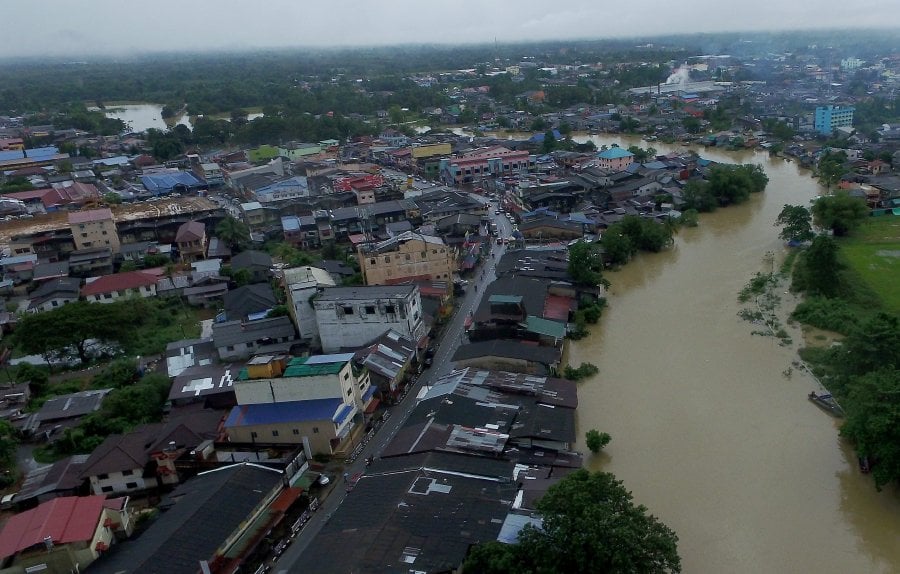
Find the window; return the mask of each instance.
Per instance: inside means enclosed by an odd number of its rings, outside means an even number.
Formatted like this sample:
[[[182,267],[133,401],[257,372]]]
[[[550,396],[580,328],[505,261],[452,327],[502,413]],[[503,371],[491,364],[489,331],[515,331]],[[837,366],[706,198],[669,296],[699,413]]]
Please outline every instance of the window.
[[[252,431],[251,434],[251,438],[255,439],[256,437],[257,439],[258,435],[256,431]]]
[[[83,233],[81,234],[82,238],[86,238],[88,235],[87,233]]]
[[[295,429],[297,428],[291,430],[294,435],[298,435],[300,434],[299,429]]]
[[[111,492],[113,491],[113,487],[111,486],[103,486],[102,488],[101,486],[101,491],[107,493],[107,492]]]
[[[135,482],[130,482],[126,483],[126,488],[129,489],[134,489],[138,488],[138,484]]]
[[[370,264],[375,265],[376,263],[376,259],[372,258],[371,260],[370,258]]]
[[[406,261],[410,261],[411,259],[411,255],[406,253],[405,258]]]
[[[433,254],[437,254],[438,253],[437,249],[433,249]]]
[[[312,432],[313,430],[313,434],[318,434],[319,432],[319,428],[317,427],[313,427]]]
[[[376,313],[376,308],[373,306],[365,306],[365,311],[367,315],[372,315]]]
[[[103,295],[104,299],[110,299],[112,298],[112,294],[110,293],[106,293],[104,294]]]
[[[97,477],[98,480],[103,480],[108,478],[109,476],[108,474],[104,473],[102,474],[98,474]]]
[[[102,233],[102,235],[106,235],[109,233],[105,230],[103,230]]]
[[[272,430],[272,436],[274,437],[278,437],[279,435],[279,431],[277,430]]]
[[[132,474],[133,474],[133,470],[123,470],[122,473],[123,476],[128,476]]]
[[[344,380],[348,380],[349,378],[349,373],[345,373],[343,379]]]
[[[421,258],[424,259],[427,257],[427,251],[422,251],[421,254]]]
[[[226,348],[227,351],[234,351],[235,349],[233,345],[228,345]]]
[[[396,313],[396,309],[394,305],[389,305],[385,306],[385,313],[388,314],[392,314]]]
[[[54,299],[51,303],[52,307],[56,307],[58,306],[58,302],[55,300]]]
[[[348,388],[345,395],[350,396],[352,392],[352,388]]]

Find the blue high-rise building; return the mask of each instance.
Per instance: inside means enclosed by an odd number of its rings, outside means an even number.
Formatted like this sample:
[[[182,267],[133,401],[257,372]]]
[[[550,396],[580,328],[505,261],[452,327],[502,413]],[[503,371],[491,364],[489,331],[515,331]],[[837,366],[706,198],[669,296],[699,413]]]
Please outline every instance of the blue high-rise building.
[[[831,135],[836,128],[848,126],[852,126],[854,110],[856,109],[852,106],[841,106],[830,105],[826,106],[820,106],[815,109],[814,128],[820,133],[826,135]]]

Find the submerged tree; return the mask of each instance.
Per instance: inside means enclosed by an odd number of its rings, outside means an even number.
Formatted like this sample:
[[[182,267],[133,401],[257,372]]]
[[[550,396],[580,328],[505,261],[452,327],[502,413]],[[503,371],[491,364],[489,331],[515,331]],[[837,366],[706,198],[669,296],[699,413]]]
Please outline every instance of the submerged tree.
[[[780,238],[788,242],[795,242],[800,243],[811,240],[814,236],[812,229],[812,220],[810,212],[806,207],[800,206],[794,206],[786,204],[783,208],[776,220],[776,225],[782,226],[782,230],[779,234]]]

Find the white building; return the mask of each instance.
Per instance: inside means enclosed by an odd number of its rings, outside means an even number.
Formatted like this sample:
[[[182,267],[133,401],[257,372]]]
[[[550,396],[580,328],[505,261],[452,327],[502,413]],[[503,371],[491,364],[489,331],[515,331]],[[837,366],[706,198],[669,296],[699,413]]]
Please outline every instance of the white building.
[[[310,300],[321,288],[336,286],[335,281],[329,273],[323,269],[307,266],[284,270],[284,286],[291,303],[290,313],[299,333],[299,338],[313,346],[319,346],[319,335],[314,308]]]
[[[336,287],[324,288],[314,300],[316,320],[322,348],[327,354],[344,349],[355,349],[371,343],[391,328],[421,346],[427,331],[424,321],[419,288],[415,285],[381,285],[377,286]]]
[[[237,403],[241,405],[279,403],[337,398],[361,411],[371,399],[369,372],[362,368],[354,368],[352,361],[354,353],[345,353],[292,358],[280,376],[275,376],[238,381],[233,386]],[[270,360],[269,356],[260,356],[253,360],[259,361]],[[252,369],[253,361],[247,367]]]

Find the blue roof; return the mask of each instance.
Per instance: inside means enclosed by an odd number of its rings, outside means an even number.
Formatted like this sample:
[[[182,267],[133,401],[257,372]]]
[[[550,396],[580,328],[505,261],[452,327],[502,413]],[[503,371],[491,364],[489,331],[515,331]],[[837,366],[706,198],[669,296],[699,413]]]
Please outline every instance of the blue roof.
[[[297,188],[309,190],[308,182],[306,176],[296,176],[291,178],[284,180],[256,189],[254,193],[258,196],[267,195],[283,190],[289,190]]]
[[[612,147],[599,153],[597,157],[604,159],[618,159],[627,157],[631,157],[634,155],[626,149],[619,147]]]
[[[282,216],[281,220],[283,231],[296,231],[300,229],[300,222],[298,216]]]
[[[145,188],[150,192],[156,194],[171,192],[176,186],[181,185],[190,188],[198,188],[204,185],[201,181],[192,174],[185,171],[177,171],[179,172],[145,175],[140,177]]]
[[[375,393],[378,390],[376,385],[370,385],[369,387],[363,396],[363,403],[368,402]]]
[[[312,400],[242,405],[233,407],[225,423],[225,428],[292,422],[334,420],[335,413],[340,406],[347,407],[340,398],[329,398]]]
[[[668,166],[666,164],[660,161],[652,161],[644,164],[644,167],[650,169],[664,169]]]
[[[341,409],[332,419],[334,423],[338,425],[342,425],[349,415],[353,412],[354,408],[352,405],[345,405]]]
[[[710,160],[702,158],[698,158],[697,163],[700,167],[705,167],[713,163],[716,163],[712,160]]]
[[[49,158],[60,153],[58,148],[51,146],[45,147],[27,149],[23,152],[22,150],[14,150],[0,151],[0,161],[4,161],[16,159],[21,159],[26,157],[30,159],[41,160]]]
[[[28,149],[25,150],[27,157],[37,159],[47,158],[51,157],[60,153],[57,147],[53,146],[46,146],[48,147],[43,147]]]
[[[529,141],[537,143],[542,143],[545,138],[545,132],[541,132],[535,134],[531,137]],[[555,139],[558,140],[563,139],[562,134],[558,130],[554,129],[552,132]]]

